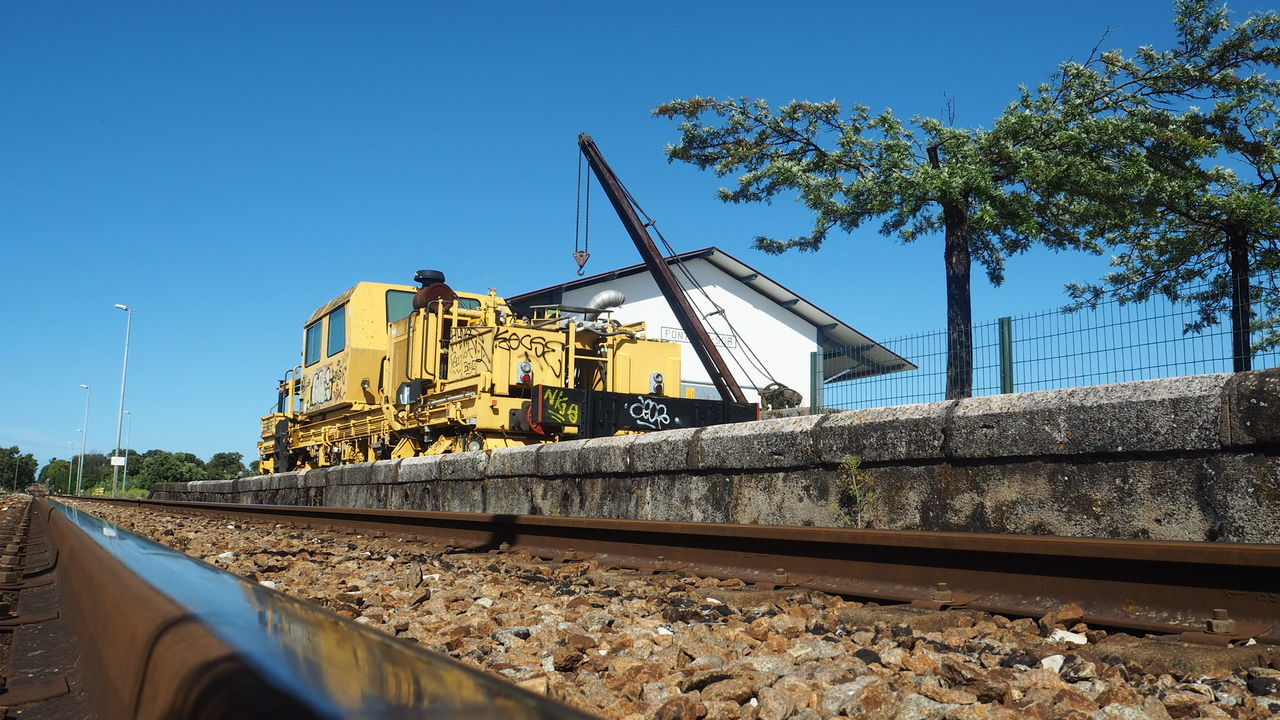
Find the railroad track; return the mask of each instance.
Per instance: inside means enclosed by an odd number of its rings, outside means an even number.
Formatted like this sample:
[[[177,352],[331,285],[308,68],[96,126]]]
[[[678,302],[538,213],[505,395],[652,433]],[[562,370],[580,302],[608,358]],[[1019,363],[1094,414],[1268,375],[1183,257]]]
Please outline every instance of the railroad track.
[[[248,505],[172,501],[93,499],[171,512],[207,514],[305,526],[393,535],[474,551],[519,552],[561,561],[594,560],[602,566],[655,572],[678,571],[719,578],[737,578],[763,588],[794,587],[934,609],[962,608],[1018,617],[1039,617],[1069,603],[1081,607],[1090,626],[1181,636],[1183,640],[1221,646],[1247,642],[1280,645],[1280,546],[818,528],[660,522],[388,510]]]
[[[978,701],[1020,716],[1047,702],[1056,718],[1068,704],[1142,703],[1143,712],[1193,712],[1201,701],[1247,709],[1249,719],[1280,711],[1275,604],[1277,547],[1085,540],[649,522],[76,498],[78,508],[99,506],[142,530],[148,517],[167,518],[152,535],[161,540],[195,521],[229,536],[252,531],[258,539],[242,547],[246,558],[281,552],[270,538],[292,538],[321,564],[326,541],[388,567],[394,547],[467,575],[513,573],[535,582],[591,576],[597,589],[561,606],[599,614],[597,598],[647,576],[667,588],[708,587],[703,607],[668,606],[708,617],[658,626],[657,634],[707,634],[723,620],[758,635],[758,651],[717,669],[693,661],[659,683],[627,679],[657,666],[627,659],[625,625],[583,637],[565,629],[544,645],[543,678],[532,672],[522,690],[496,676],[519,670],[502,655],[486,673],[404,643],[271,589],[154,544],[82,511],[37,499],[21,521],[0,516],[0,544],[12,553],[0,590],[17,594],[15,629],[2,705],[15,717],[589,717],[554,698],[616,718],[609,710],[619,702],[631,702],[626,718],[789,717],[807,702],[824,716],[861,716],[892,686],[901,718]],[[1103,659],[1114,649],[1072,646],[1039,637],[1040,651],[1008,646],[992,670],[965,663],[965,680],[946,676],[966,638],[992,624],[983,611],[1035,619],[1067,603],[1080,604],[1093,643],[1097,627],[1140,629],[1221,647],[1204,647],[1218,680],[1207,680],[1204,669],[1139,671],[1131,660]],[[438,649],[460,657],[510,630],[477,620],[472,599],[450,600],[452,579],[440,579],[435,616],[479,632],[473,641],[445,632]],[[805,679],[769,676],[766,666],[813,648],[849,654],[809,663]],[[735,620],[751,596],[776,598],[777,609]],[[882,602],[840,611],[830,593]],[[1020,619],[1003,632],[1034,638],[1035,621]],[[1158,650],[1185,660],[1198,652],[1175,642]],[[806,624],[793,613],[826,607]],[[341,571],[327,581],[354,591]],[[1171,688],[1162,684],[1166,671],[1184,678]],[[854,623],[832,636],[829,621]],[[929,658],[944,660],[942,671],[927,669]],[[887,650],[847,649],[850,641]],[[1095,687],[1087,698],[1072,689]]]
[[[0,706],[8,718],[336,718],[347,717],[518,718],[590,718],[579,711],[442,656],[422,650],[133,535],[91,515],[39,497],[18,508],[12,495],[0,523],[0,594],[17,601],[0,621],[0,631],[12,633]]]

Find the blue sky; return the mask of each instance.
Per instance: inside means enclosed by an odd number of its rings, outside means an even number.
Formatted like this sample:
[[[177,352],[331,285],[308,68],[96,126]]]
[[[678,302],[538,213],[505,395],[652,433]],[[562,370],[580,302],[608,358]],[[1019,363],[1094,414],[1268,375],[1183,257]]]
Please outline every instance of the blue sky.
[[[1083,58],[1109,26],[1108,47],[1171,44],[1171,2],[1086,2],[733,3],[133,2],[4,3],[0,8],[0,296],[9,318],[0,349],[0,445],[17,444],[46,461],[79,439],[84,383],[94,386],[88,445],[103,452],[114,444],[124,319],[115,302],[135,306],[127,408],[134,412],[133,447],[212,453],[229,449],[253,458],[259,417],[273,404],[275,381],[297,361],[302,323],[312,310],[360,280],[408,282],[419,267],[441,269],[455,288],[513,294],[571,279],[577,133],[592,132],[611,163],[679,251],[717,244],[877,339],[944,326],[940,239],[903,246],[868,229],[832,237],[820,253],[767,256],[749,248],[755,234],[787,236],[808,230],[807,215],[790,200],[762,207],[725,206],[716,199],[717,177],[663,159],[663,146],[677,138],[675,124],[648,114],[661,101],[698,94],[856,102],[906,115],[939,113],[945,93],[955,98],[958,125],[988,125],[1024,83],[1043,81],[1061,60]],[[1007,283],[995,290],[975,273],[975,320],[1060,306],[1062,283],[1096,278],[1106,259],[1034,252],[1010,261]],[[591,271],[636,263],[635,251],[603,201],[593,215]],[[1268,5],[1232,3],[1238,18]]]

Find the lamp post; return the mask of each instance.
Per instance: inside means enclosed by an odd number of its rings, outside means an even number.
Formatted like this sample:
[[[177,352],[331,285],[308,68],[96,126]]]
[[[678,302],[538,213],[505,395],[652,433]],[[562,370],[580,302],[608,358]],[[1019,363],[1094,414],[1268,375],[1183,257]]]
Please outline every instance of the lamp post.
[[[69,458],[68,463],[68,475],[67,494],[71,494],[71,492],[73,481],[73,473],[74,463]],[[66,441],[71,446],[70,450],[74,455],[74,447],[75,443],[72,441]]]
[[[126,432],[126,436],[124,452],[125,457],[122,474],[122,488],[126,493],[128,489],[127,479],[128,461],[128,453],[131,446],[131,437],[132,415],[131,411],[126,410],[122,412],[129,417],[128,428]]]
[[[77,479],[76,486],[76,495],[82,494],[83,482],[83,473],[84,457],[86,450],[87,429],[91,394],[91,387],[85,384],[81,384],[80,387],[86,390],[86,394],[84,420],[81,432],[81,452],[79,458]]]
[[[117,426],[116,449],[112,459],[113,474],[112,487],[112,497],[117,496],[117,483],[119,474],[119,469],[125,459],[119,458],[123,421],[129,345],[132,313],[134,309],[122,304],[117,304],[113,307],[126,312],[127,319],[121,382],[118,419]]]
[[[76,482],[68,485],[68,495],[75,494],[76,487],[80,484]],[[76,468],[78,461],[74,457],[71,463],[73,468]],[[83,428],[77,428],[76,431],[79,435],[83,433]],[[79,471],[77,467],[76,477],[79,478]],[[83,457],[83,452],[77,457]]]

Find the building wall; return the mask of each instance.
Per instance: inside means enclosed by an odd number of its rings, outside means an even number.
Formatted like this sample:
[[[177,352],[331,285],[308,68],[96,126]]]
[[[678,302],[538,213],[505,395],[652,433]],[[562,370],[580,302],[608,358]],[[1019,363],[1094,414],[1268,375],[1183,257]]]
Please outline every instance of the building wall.
[[[749,401],[759,401],[752,389],[762,387],[770,381],[747,362],[743,339],[775,379],[802,394],[807,402],[810,382],[810,353],[817,351],[817,328],[700,257],[684,263],[715,303],[724,308],[728,318],[743,338],[736,337],[719,315],[708,318],[706,323],[738,382],[745,390]],[[595,294],[605,289],[616,289],[626,294],[627,302],[612,315],[622,323],[644,321],[650,338],[675,339],[682,342],[682,385],[695,387],[700,397],[719,397],[690,343],[684,340],[679,324],[650,274],[645,272],[565,292],[562,303],[568,305],[586,305]],[[697,290],[690,294],[690,300],[703,315],[714,308]],[[748,372],[741,370],[732,357],[737,357]]]

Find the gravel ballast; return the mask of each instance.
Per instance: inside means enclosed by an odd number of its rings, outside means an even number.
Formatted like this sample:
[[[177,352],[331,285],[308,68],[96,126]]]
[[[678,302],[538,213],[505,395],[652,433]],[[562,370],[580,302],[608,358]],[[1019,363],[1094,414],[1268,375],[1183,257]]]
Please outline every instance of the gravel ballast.
[[[1080,609],[1068,605],[1041,619],[1012,619],[964,609],[933,611],[903,606],[879,606],[800,589],[757,590],[736,580],[663,573],[651,575],[599,566],[595,561],[550,563],[519,552],[467,553],[415,541],[190,515],[164,515],[147,509],[73,501],[84,509],[156,541],[369,626],[506,677],[523,686],[607,718],[810,720],[843,717],[881,719],[942,718],[1270,718],[1280,714],[1280,670],[1260,665],[1250,647],[1218,651],[1155,643],[1092,629],[1079,622]]]

